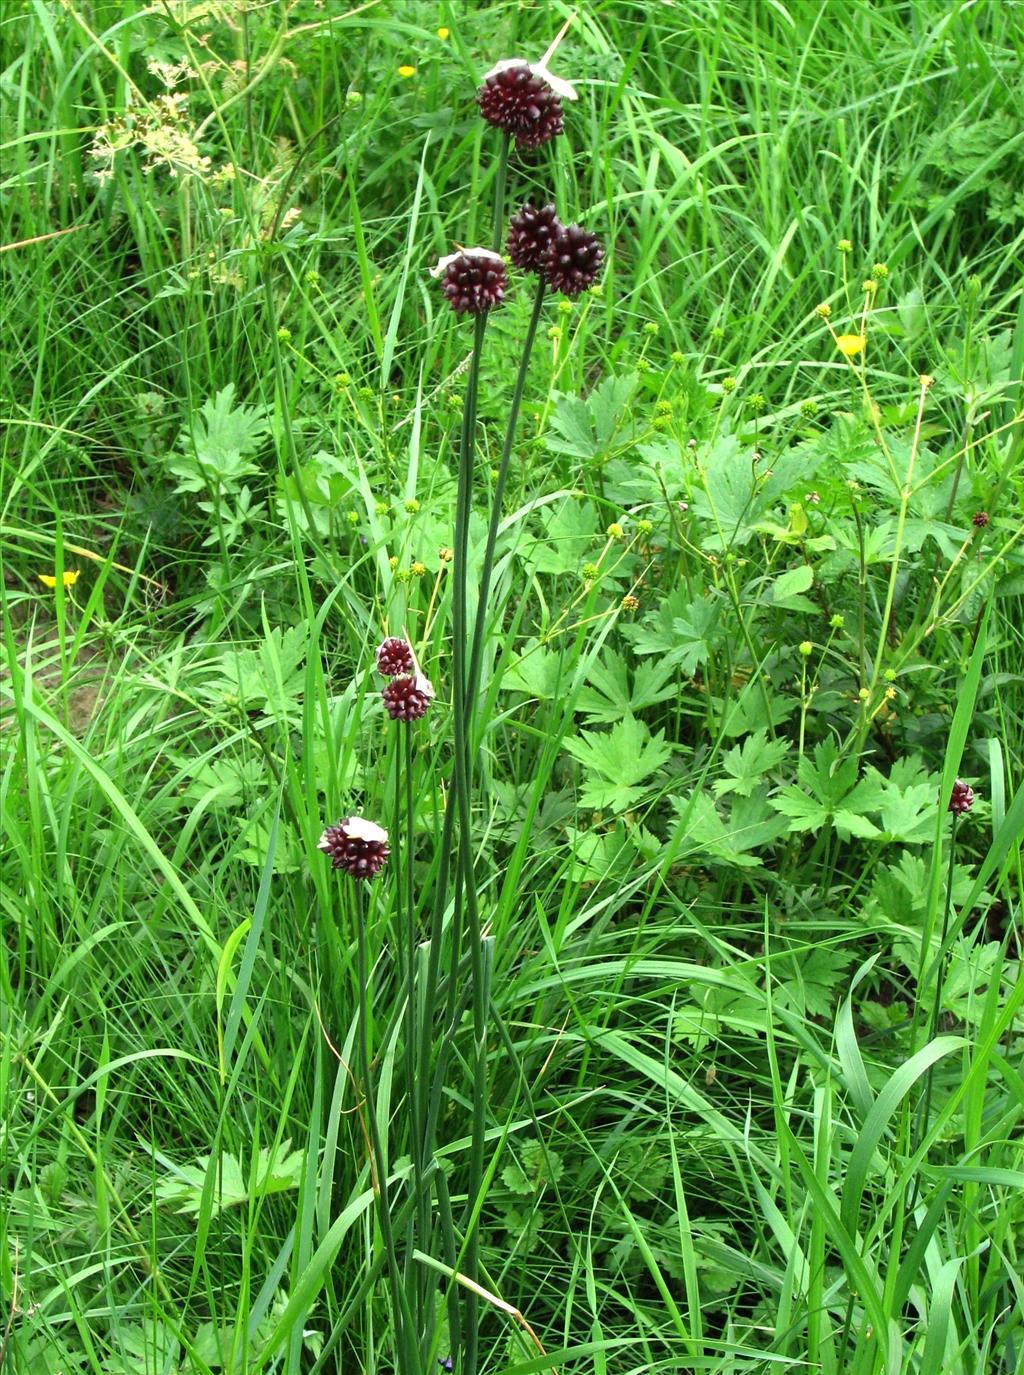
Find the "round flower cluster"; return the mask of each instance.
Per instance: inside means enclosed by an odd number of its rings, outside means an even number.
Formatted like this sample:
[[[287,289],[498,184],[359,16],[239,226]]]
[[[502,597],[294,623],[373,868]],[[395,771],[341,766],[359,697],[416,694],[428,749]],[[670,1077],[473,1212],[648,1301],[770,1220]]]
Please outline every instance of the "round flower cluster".
[[[515,139],[518,150],[534,150],[563,132],[564,124],[563,99],[576,100],[576,92],[570,84],[552,75],[542,63],[532,64],[516,58],[501,61],[487,74],[477,93],[477,102],[483,118]]]
[[[382,700],[391,719],[409,722],[422,718],[426,713],[435,695],[433,687],[427,678],[419,671],[411,674],[394,677],[382,691]]]
[[[412,647],[404,638],[389,636],[378,646],[375,657],[378,671],[391,679],[382,692],[383,703],[391,719],[408,722],[423,718],[436,694],[431,683],[418,667]]]
[[[378,671],[384,676],[391,677],[401,674],[407,674],[413,671],[415,664],[412,648],[407,641],[399,637],[389,636],[383,640],[377,649],[375,658]]]
[[[596,235],[576,224],[562,225],[552,203],[537,209],[529,201],[511,218],[508,241],[508,254],[515,266],[542,275],[549,286],[570,298],[576,297],[595,283],[604,257],[604,251]]]
[[[465,248],[441,258],[435,268],[431,269],[431,275],[442,278],[442,289],[456,314],[477,314],[500,306],[508,286],[507,272],[504,260],[500,255],[484,248]]]
[[[957,816],[964,814],[973,807],[975,796],[973,789],[967,784],[958,778],[953,784],[948,809],[952,813]]]
[[[317,847],[331,858],[332,869],[345,871],[357,879],[370,880],[382,869],[389,856],[388,833],[376,824],[360,817],[350,816],[323,830]]]

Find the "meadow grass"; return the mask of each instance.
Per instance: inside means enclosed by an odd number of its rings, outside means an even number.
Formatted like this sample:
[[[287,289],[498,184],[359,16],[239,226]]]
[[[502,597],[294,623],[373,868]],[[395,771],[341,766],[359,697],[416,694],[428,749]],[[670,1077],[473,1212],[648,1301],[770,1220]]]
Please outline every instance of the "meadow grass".
[[[465,1273],[475,1263],[480,1372],[1012,1373],[1024,1347],[1020,938],[1024,378],[1024,12],[1017,3],[584,3],[559,50],[556,69],[579,87],[561,140],[510,165],[507,207],[545,198],[599,234],[608,252],[600,286],[576,302],[545,301],[499,516],[468,751],[476,787],[459,828],[486,941],[459,948],[442,836],[453,763],[452,562],[460,433],[473,329],[450,314],[426,269],[454,244],[489,243],[500,146],[472,101],[482,75],[500,57],[541,54],[570,11],[562,4],[94,4],[11,3],[0,24],[3,596],[0,1013],[0,1364],[25,1375],[313,1375],[401,1369],[401,1302],[427,1325],[414,1360],[469,1370]],[[467,635],[532,290],[522,278],[489,325],[481,361]],[[425,720],[401,731],[384,716],[372,654],[384,633],[406,634],[439,695]],[[316,850],[324,824],[355,812],[390,828],[392,866],[356,896]],[[488,978],[487,1099],[478,1095],[473,993]],[[450,957],[430,978],[425,936],[439,929]],[[958,776],[976,789],[971,811],[945,811]],[[389,1249],[376,1199],[391,1199]],[[431,1111],[437,1152],[419,1152]]]

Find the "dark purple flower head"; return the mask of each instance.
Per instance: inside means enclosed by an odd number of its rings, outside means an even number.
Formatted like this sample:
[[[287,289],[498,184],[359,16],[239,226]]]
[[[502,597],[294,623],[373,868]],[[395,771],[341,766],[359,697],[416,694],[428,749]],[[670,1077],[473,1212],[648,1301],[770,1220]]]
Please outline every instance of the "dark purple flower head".
[[[528,201],[510,221],[508,240],[508,253],[514,265],[525,271],[540,272],[547,249],[562,228],[554,204],[547,204],[538,209]]]
[[[431,272],[433,276],[442,278],[442,288],[456,314],[466,313],[475,314],[501,306],[508,285],[507,270],[503,257],[485,248],[467,248],[443,257]]]
[[[958,778],[953,785],[950,798],[948,810],[956,816],[964,814],[972,808],[975,798],[973,789]]]
[[[356,878],[370,880],[381,870],[389,856],[388,834],[384,829],[362,818],[353,816],[344,818],[334,825],[326,828],[319,839],[318,848],[330,856],[333,869],[344,870]]]
[[[972,525],[976,528],[983,528],[989,525],[990,521],[990,517],[988,513],[984,511],[977,511],[972,518]]]
[[[450,1354],[439,1360],[438,1364],[443,1371],[452,1372],[454,1368],[454,1363],[453,1356]]]
[[[412,648],[405,639],[398,637],[386,637],[376,650],[376,667],[382,675],[389,677],[413,672],[415,664]]]
[[[575,297],[595,283],[604,255],[604,251],[596,235],[578,225],[570,225],[562,228],[546,249],[542,266],[546,280],[551,287],[569,297]]]
[[[395,677],[387,685],[381,694],[386,709],[391,719],[409,722],[422,718],[426,713],[435,695],[434,690],[428,679],[421,672]]]
[[[571,85],[553,76],[542,63],[531,64],[519,59],[510,59],[498,63],[486,76],[477,93],[477,100],[482,116],[487,122],[511,135],[520,149],[536,149],[564,131],[563,98],[574,100],[577,96]]]

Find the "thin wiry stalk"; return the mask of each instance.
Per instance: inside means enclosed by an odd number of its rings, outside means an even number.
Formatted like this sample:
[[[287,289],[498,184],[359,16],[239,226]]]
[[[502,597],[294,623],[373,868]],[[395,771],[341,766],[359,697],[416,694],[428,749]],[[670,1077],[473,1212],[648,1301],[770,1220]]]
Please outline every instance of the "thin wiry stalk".
[[[428,1041],[428,1036],[418,1017],[416,968],[417,960],[417,938],[413,858],[415,849],[415,813],[414,809],[412,723],[401,723],[405,834],[403,864],[405,917],[406,1011],[406,1070],[411,1116],[413,1178],[416,1201],[416,1224],[420,1245],[430,1244],[432,1231],[430,1202],[431,1192],[428,1169],[429,1159],[425,1155],[423,1099],[414,1091],[419,1040]],[[428,1302],[431,1286],[422,1275],[412,1274],[416,1320],[422,1359],[433,1325],[433,1312]],[[407,1284],[411,1276],[407,1265]]]
[[[458,852],[455,881],[464,883],[466,928],[471,964],[472,1004],[474,1047],[473,1098],[474,1104],[468,1187],[470,1209],[482,1178],[483,1140],[477,1103],[486,1096],[486,1012],[481,924],[477,901],[472,844],[471,765],[469,745],[471,705],[467,699],[467,570],[480,358],[486,324],[486,313],[480,313],[474,320],[474,339],[464,412],[460,451],[453,570],[453,709],[455,806],[459,823]],[[471,1293],[466,1298],[465,1375],[474,1375],[478,1348],[478,1301]],[[466,1249],[466,1267],[469,1278],[476,1279],[479,1260],[479,1246],[475,1229]]]
[[[474,704],[478,690],[488,602],[498,528],[501,518],[502,502],[515,439],[515,433],[531,356],[545,296],[546,285],[543,277],[538,276],[536,294],[519,364],[495,486],[482,564],[467,688],[469,703]]]

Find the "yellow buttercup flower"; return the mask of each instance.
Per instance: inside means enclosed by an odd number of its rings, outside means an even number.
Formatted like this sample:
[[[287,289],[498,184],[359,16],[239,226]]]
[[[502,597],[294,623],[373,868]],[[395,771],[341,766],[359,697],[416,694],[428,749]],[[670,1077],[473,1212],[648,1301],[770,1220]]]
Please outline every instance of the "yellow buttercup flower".
[[[854,358],[864,350],[867,340],[864,334],[844,334],[836,337],[836,345],[845,358]]]
[[[443,41],[447,40],[449,36],[449,29],[445,27],[441,27],[437,29],[437,35],[440,40]]]
[[[409,65],[403,65],[398,68],[398,74],[404,79],[408,79],[415,75],[416,71],[416,67]]]
[[[77,581],[80,574],[79,570],[65,571],[62,576],[62,585],[66,588],[73,586]],[[53,589],[57,587],[57,580],[54,575],[40,574],[38,576],[40,582],[48,588]]]

